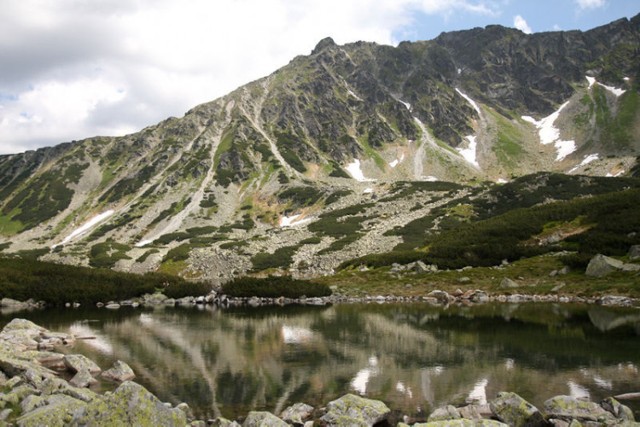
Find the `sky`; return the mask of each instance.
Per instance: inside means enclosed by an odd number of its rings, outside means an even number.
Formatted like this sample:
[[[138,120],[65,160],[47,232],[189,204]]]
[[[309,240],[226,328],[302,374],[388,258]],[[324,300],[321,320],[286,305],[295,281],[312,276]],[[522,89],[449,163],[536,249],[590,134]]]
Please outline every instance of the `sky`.
[[[320,39],[330,35],[339,45],[361,40],[394,45],[404,40],[429,40],[444,32],[496,24],[517,28],[526,33],[575,29],[586,30],[624,17],[631,18],[640,12],[640,2],[634,0],[142,0],[0,0],[0,154],[16,153],[94,136],[118,136],[134,132],[172,116],[179,117],[194,106],[217,98],[244,84],[272,73],[298,55],[308,55]]]

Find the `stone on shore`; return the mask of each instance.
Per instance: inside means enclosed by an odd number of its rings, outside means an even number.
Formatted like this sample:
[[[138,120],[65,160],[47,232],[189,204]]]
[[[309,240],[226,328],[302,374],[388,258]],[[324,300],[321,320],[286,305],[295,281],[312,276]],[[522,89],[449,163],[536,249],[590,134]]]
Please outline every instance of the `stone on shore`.
[[[102,372],[101,376],[110,380],[118,382],[122,382],[126,381],[131,380],[135,378],[135,374],[133,370],[124,361],[117,360],[109,370]]]
[[[242,427],[289,427],[289,425],[285,422],[271,413],[264,411],[251,411],[248,415],[244,422],[243,421]]]
[[[626,264],[619,260],[599,254],[591,259],[588,265],[585,273],[587,276],[598,277],[603,277],[616,271],[640,271],[640,265],[634,264]]]
[[[86,369],[82,369],[77,372],[75,376],[70,379],[69,382],[73,386],[81,388],[85,388],[97,383],[97,380],[93,378],[92,374]]]
[[[582,400],[569,396],[556,396],[544,402],[544,409],[548,419],[557,419],[569,422],[572,420],[576,420],[580,422],[595,422],[611,424],[615,423],[616,419],[613,414],[607,411],[596,403],[589,401]]]
[[[457,419],[451,420],[436,421],[424,423],[417,423],[412,425],[412,427],[509,427],[508,425],[498,421],[494,420],[482,419],[478,420],[464,419]],[[408,425],[403,423],[399,423],[397,427],[409,427]]]
[[[303,403],[295,403],[295,404],[287,408],[280,414],[280,418],[286,422],[295,425],[303,425],[305,421],[309,420],[314,410],[313,406]]]
[[[390,413],[390,409],[381,401],[363,398],[353,394],[348,394],[340,398],[331,402],[327,406],[327,413],[320,419],[329,426],[337,427],[358,426],[372,426],[377,423],[386,419]]]
[[[629,260],[636,260],[640,259],[640,245],[634,245],[629,248],[628,256]]]
[[[455,407],[451,405],[446,405],[448,406],[437,408],[431,413],[428,418],[428,422],[443,421],[458,419],[462,418],[459,411]]]
[[[168,408],[161,401],[142,386],[133,382],[127,381],[122,384],[111,394],[97,398],[88,403],[83,409],[76,412],[71,424],[78,425],[115,425],[166,426],[177,426],[184,427],[187,423],[187,418],[184,412],[176,408]]]
[[[496,399],[489,402],[493,414],[501,421],[513,427],[536,427],[546,425],[544,418],[538,409],[534,406],[515,393],[507,392],[500,392]]]
[[[628,407],[622,404],[612,397],[608,397],[601,402],[602,408],[613,414],[617,419],[626,422],[635,422],[635,418],[632,410]]]

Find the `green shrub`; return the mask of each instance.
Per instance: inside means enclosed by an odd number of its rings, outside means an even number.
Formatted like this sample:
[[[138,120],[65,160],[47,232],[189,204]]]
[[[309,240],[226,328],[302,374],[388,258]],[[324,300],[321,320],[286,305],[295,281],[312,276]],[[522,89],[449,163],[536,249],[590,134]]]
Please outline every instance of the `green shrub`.
[[[30,260],[11,258],[0,258],[0,298],[6,297],[24,301],[31,298],[59,307],[67,302],[78,302],[84,304],[94,304],[98,302],[116,301],[138,297],[159,290],[174,298],[191,295],[195,296],[208,293],[211,287],[207,284],[189,282],[179,277],[166,274],[154,273],[139,275],[109,270],[56,264]]]
[[[310,297],[316,297],[331,296],[331,289],[326,285],[301,280],[297,280],[287,276],[281,277],[270,276],[266,278],[257,278],[245,277],[236,279],[223,285],[222,292],[227,295],[234,297],[250,297],[254,296],[259,297],[276,298],[280,297],[291,298],[299,298],[303,296]]]

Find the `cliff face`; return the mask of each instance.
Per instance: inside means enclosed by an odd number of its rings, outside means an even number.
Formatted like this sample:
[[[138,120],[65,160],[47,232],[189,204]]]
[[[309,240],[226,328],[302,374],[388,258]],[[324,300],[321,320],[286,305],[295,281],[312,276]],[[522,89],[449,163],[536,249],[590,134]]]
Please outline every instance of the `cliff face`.
[[[597,175],[630,175],[640,151],[640,105],[638,86],[640,75],[640,15],[585,32],[573,31],[526,35],[517,30],[496,26],[442,34],[432,41],[404,42],[395,47],[360,42],[338,47],[330,38],[321,40],[309,56],[296,57],[288,65],[217,100],[196,107],[180,118],[171,118],[132,135],[116,138],[93,138],[27,153],[0,157],[0,226],[4,251],[37,250],[37,256],[57,247],[45,257],[69,262],[113,265],[137,271],[155,267],[184,242],[191,244],[173,254],[176,263],[192,260],[198,247],[227,254],[205,262],[235,264],[241,271],[248,259],[232,243],[244,232],[270,236],[275,247],[296,240],[282,237],[278,225],[293,214],[317,216],[338,200],[340,208],[360,203],[374,191],[381,195],[399,181],[452,181],[458,183],[501,180],[541,171]],[[257,245],[248,255],[263,250]]]

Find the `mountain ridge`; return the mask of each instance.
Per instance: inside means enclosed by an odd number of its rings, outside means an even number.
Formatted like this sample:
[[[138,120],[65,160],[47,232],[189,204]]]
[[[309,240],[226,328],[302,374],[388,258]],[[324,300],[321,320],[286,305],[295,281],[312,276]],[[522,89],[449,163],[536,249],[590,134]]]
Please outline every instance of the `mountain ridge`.
[[[390,197],[394,183],[405,181],[448,181],[476,185],[484,181],[500,182],[539,171],[607,175],[629,175],[640,152],[640,109],[638,86],[640,75],[640,15],[590,30],[527,35],[515,29],[495,26],[442,34],[430,41],[402,42],[396,48],[363,41],[339,46],[330,37],[320,41],[309,55],[295,57],[289,64],[216,100],[192,108],[181,118],[170,118],[125,137],[96,137],[20,154],[0,156],[0,242],[6,252],[40,250],[44,259],[141,271],[163,268],[186,274],[201,275],[208,268],[249,271],[257,253],[291,247],[292,262],[299,262],[325,251],[339,260],[391,249],[399,240],[382,234],[393,226],[370,218],[354,222],[347,233],[313,233],[307,228],[332,209],[348,209]],[[405,224],[437,207],[425,205],[401,216]],[[382,203],[376,214],[394,217],[394,208]],[[310,252],[300,241],[320,238]],[[418,201],[409,197],[402,205],[410,209]],[[330,272],[335,262],[317,271]],[[344,218],[336,217],[335,228]],[[281,225],[299,224],[295,229]]]

